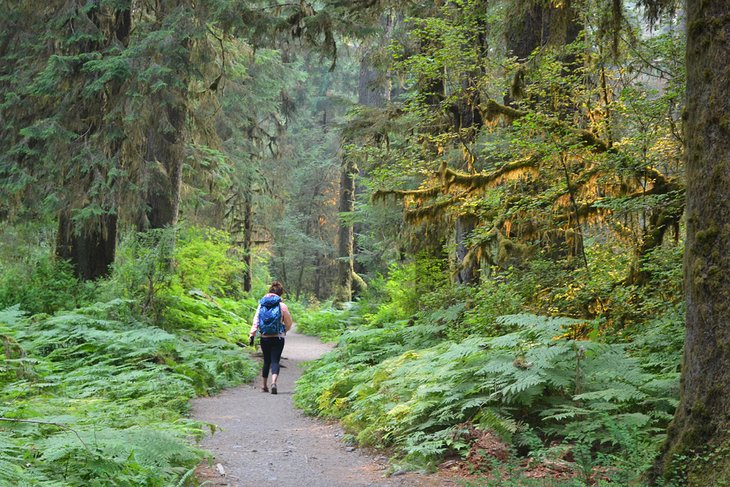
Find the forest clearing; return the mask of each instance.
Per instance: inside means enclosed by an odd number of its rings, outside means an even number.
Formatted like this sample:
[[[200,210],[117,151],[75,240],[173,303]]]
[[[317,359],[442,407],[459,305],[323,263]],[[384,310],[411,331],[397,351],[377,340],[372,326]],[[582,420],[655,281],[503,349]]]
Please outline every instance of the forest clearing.
[[[730,486],[730,47],[730,3],[723,0],[300,0],[2,0],[0,48],[0,486],[435,486]]]

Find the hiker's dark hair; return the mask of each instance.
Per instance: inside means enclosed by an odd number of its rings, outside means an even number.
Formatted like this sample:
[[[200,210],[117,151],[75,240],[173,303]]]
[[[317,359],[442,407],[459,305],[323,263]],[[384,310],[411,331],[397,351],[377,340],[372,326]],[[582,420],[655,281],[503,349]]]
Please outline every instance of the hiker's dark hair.
[[[284,292],[284,289],[282,285],[279,281],[273,281],[269,289],[269,293],[273,293],[279,295],[277,296],[282,296]]]

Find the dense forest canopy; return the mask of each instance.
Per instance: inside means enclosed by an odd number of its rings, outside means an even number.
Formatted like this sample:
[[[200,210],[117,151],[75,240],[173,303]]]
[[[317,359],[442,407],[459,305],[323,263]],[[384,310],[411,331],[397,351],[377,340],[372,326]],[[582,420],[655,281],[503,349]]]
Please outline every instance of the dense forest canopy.
[[[455,454],[482,471],[502,471],[478,452],[485,435],[493,435],[526,476],[533,461],[568,463],[584,484],[711,485],[729,478],[727,439],[725,316],[727,205],[727,62],[728,8],[723,1],[621,0],[278,1],[274,0],[53,0],[4,2],[0,32],[0,311],[6,365],[0,367],[2,407],[0,479],[20,482],[87,481],[99,473],[75,463],[91,452],[61,428],[59,396],[79,400],[99,394],[133,424],[145,403],[183,414],[174,396],[189,398],[249,377],[249,365],[227,348],[242,338],[256,298],[272,278],[284,283],[304,331],[341,341],[338,350],[309,369],[296,400],[309,413],[340,418],[360,444],[391,448],[405,464],[433,467]],[[72,363],[123,368],[170,384],[158,397],[132,388],[120,400],[95,381],[74,381]],[[160,473],[108,458],[119,445],[110,443],[92,455],[131,481],[186,482],[197,454],[179,446]],[[160,444],[185,435],[185,427],[149,423]],[[76,429],[90,432],[99,409],[85,405]],[[26,445],[44,436],[45,427],[55,433],[43,452],[27,453]],[[48,463],[59,459],[77,473],[72,479]],[[146,437],[129,433],[128,444],[146,443]],[[19,467],[30,456],[38,469]],[[101,420],[111,437],[115,426]]]

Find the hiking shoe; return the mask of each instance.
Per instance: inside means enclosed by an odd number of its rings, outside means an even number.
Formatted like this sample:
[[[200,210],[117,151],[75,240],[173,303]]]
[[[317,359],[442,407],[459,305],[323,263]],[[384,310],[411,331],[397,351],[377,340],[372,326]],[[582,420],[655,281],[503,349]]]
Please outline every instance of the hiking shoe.
[[[272,384],[271,389],[271,394],[277,394],[277,388],[276,384]]]
[[[269,389],[265,386],[262,387],[262,392],[267,393],[269,392]]]

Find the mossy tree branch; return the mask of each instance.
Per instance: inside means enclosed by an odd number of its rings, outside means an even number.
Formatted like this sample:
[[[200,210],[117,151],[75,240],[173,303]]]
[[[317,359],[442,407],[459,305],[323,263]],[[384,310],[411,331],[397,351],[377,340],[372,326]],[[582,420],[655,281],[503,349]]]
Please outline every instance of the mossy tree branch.
[[[589,147],[595,152],[600,153],[608,151],[611,146],[589,130],[587,130],[573,127],[562,121],[550,119],[547,125],[552,129],[558,131],[563,131],[575,137]],[[493,120],[498,116],[504,116],[510,123],[516,120],[528,116],[530,112],[515,109],[511,107],[497,103],[496,101],[490,99],[482,106],[482,110],[486,119]]]

